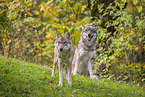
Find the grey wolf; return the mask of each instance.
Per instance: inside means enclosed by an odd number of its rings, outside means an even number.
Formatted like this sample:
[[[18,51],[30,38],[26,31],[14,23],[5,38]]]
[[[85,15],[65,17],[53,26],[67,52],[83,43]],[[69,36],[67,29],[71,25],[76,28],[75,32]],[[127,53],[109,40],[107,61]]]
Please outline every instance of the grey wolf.
[[[73,73],[74,75],[79,74],[83,74],[81,75],[88,76],[89,74],[90,78],[94,78],[98,79],[98,76],[94,75],[93,75],[92,71],[92,67],[91,60],[93,58],[94,54],[94,49],[96,45],[96,42],[98,34],[97,31],[98,27],[94,27],[90,26],[84,27],[82,25],[82,30],[80,40],[78,46],[75,51],[75,53],[72,64],[74,67]]]
[[[73,44],[71,40],[70,33],[66,33],[68,34],[66,36],[62,36],[59,31],[58,33],[57,31],[57,38],[55,42],[55,43],[54,53],[55,55],[53,63],[52,76],[54,76],[55,72],[55,63],[58,62],[59,74],[59,85],[57,86],[62,86],[63,84],[63,65],[66,65],[66,78],[68,81],[68,83],[71,87],[72,82],[71,73],[72,67],[71,63],[72,65],[72,60],[74,55],[75,49]]]

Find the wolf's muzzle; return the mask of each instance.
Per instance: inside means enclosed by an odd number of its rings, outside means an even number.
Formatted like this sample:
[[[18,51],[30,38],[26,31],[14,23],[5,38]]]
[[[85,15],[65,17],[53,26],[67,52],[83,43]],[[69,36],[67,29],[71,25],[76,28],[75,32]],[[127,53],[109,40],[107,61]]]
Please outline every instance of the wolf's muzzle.
[[[90,41],[94,35],[90,34],[88,34],[88,41]]]

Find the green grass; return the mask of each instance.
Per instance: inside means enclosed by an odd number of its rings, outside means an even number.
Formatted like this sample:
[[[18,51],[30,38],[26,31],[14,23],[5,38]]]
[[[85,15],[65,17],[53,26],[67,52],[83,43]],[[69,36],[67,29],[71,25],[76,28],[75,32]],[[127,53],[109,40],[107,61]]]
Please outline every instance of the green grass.
[[[6,59],[6,57],[0,56],[0,96],[5,97],[21,97],[25,96],[32,97],[114,97],[145,97],[145,93],[144,88],[136,86],[132,86],[112,81],[103,79],[99,79],[99,80],[92,79],[78,75],[76,76],[72,76],[73,82],[71,88],[68,84],[64,75],[64,86],[58,86],[57,87],[59,78],[58,74],[58,70],[56,70],[56,75],[55,77],[51,77],[51,69],[47,66],[39,66],[35,64],[23,62],[15,59]]]

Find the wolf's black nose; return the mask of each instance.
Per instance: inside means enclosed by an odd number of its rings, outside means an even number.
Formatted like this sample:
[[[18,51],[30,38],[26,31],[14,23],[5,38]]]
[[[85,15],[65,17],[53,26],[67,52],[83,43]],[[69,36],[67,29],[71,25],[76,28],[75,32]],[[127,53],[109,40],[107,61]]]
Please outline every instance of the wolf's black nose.
[[[91,37],[91,34],[88,34],[88,37]]]
[[[63,48],[60,48],[60,51],[63,51]]]

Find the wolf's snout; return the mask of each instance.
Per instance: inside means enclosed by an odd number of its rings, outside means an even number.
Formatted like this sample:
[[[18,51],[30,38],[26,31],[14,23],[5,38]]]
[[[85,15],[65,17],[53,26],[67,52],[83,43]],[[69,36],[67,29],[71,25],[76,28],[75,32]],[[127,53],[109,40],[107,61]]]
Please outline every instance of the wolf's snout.
[[[63,51],[63,48],[60,48],[60,51]]]

